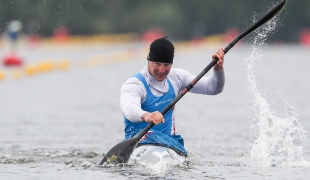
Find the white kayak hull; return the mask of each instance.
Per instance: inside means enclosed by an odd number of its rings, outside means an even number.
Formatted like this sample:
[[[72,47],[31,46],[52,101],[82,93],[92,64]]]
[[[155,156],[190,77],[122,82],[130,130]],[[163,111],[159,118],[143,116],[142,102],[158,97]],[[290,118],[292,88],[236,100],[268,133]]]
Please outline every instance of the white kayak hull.
[[[134,150],[129,160],[130,165],[131,164],[136,164],[141,165],[156,172],[157,173],[161,173],[165,172],[173,167],[181,164],[186,161],[186,157],[178,154],[173,150],[169,148],[160,146],[148,145],[144,145],[136,148]]]

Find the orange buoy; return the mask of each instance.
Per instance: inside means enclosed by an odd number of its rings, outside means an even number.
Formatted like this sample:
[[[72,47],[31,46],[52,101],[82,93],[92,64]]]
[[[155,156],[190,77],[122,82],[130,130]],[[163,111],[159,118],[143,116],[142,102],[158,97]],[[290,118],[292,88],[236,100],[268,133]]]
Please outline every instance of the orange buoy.
[[[4,72],[0,71],[0,81],[5,79],[6,76]]]

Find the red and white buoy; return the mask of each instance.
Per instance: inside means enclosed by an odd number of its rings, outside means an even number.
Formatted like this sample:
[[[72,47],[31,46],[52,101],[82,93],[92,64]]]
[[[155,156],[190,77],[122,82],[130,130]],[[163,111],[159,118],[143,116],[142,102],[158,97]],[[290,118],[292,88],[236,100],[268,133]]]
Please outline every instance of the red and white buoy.
[[[16,52],[16,47],[20,32],[22,28],[22,24],[20,20],[13,20],[8,23],[7,32],[7,34],[11,44],[11,50],[8,54],[4,56],[3,61],[3,65],[6,66],[20,66],[23,64],[23,60],[22,59]]]
[[[19,66],[23,65],[23,59],[15,53],[10,53],[6,55],[3,60],[3,65],[6,66]]]

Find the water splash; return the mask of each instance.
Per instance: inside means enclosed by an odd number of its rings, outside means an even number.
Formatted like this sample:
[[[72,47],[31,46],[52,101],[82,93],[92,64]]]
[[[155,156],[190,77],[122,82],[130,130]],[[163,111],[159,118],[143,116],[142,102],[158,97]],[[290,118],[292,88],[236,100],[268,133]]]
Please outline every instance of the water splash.
[[[270,167],[274,166],[281,167],[304,166],[310,166],[310,163],[305,160],[302,156],[303,152],[301,143],[305,136],[305,132],[295,116],[297,116],[292,107],[286,102],[284,102],[287,113],[285,118],[277,117],[275,113],[271,112],[268,101],[263,97],[257,87],[255,76],[255,66],[259,61],[263,54],[263,50],[267,47],[266,41],[275,31],[277,26],[279,25],[279,18],[275,18],[254,32],[254,44],[251,48],[251,53],[249,57],[245,59],[249,84],[248,88],[253,100],[253,106],[255,110],[258,121],[257,128],[258,126],[258,136],[251,150],[250,157],[253,162],[258,166],[263,167]]]

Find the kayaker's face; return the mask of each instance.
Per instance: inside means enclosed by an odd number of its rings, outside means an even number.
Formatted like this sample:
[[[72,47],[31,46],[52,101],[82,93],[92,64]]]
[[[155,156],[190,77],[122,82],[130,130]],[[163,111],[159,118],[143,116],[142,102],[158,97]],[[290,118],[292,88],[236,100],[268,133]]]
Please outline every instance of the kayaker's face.
[[[169,73],[172,66],[172,63],[164,63],[158,62],[148,61],[148,70],[151,75],[158,81],[162,81],[165,80],[165,79]]]

